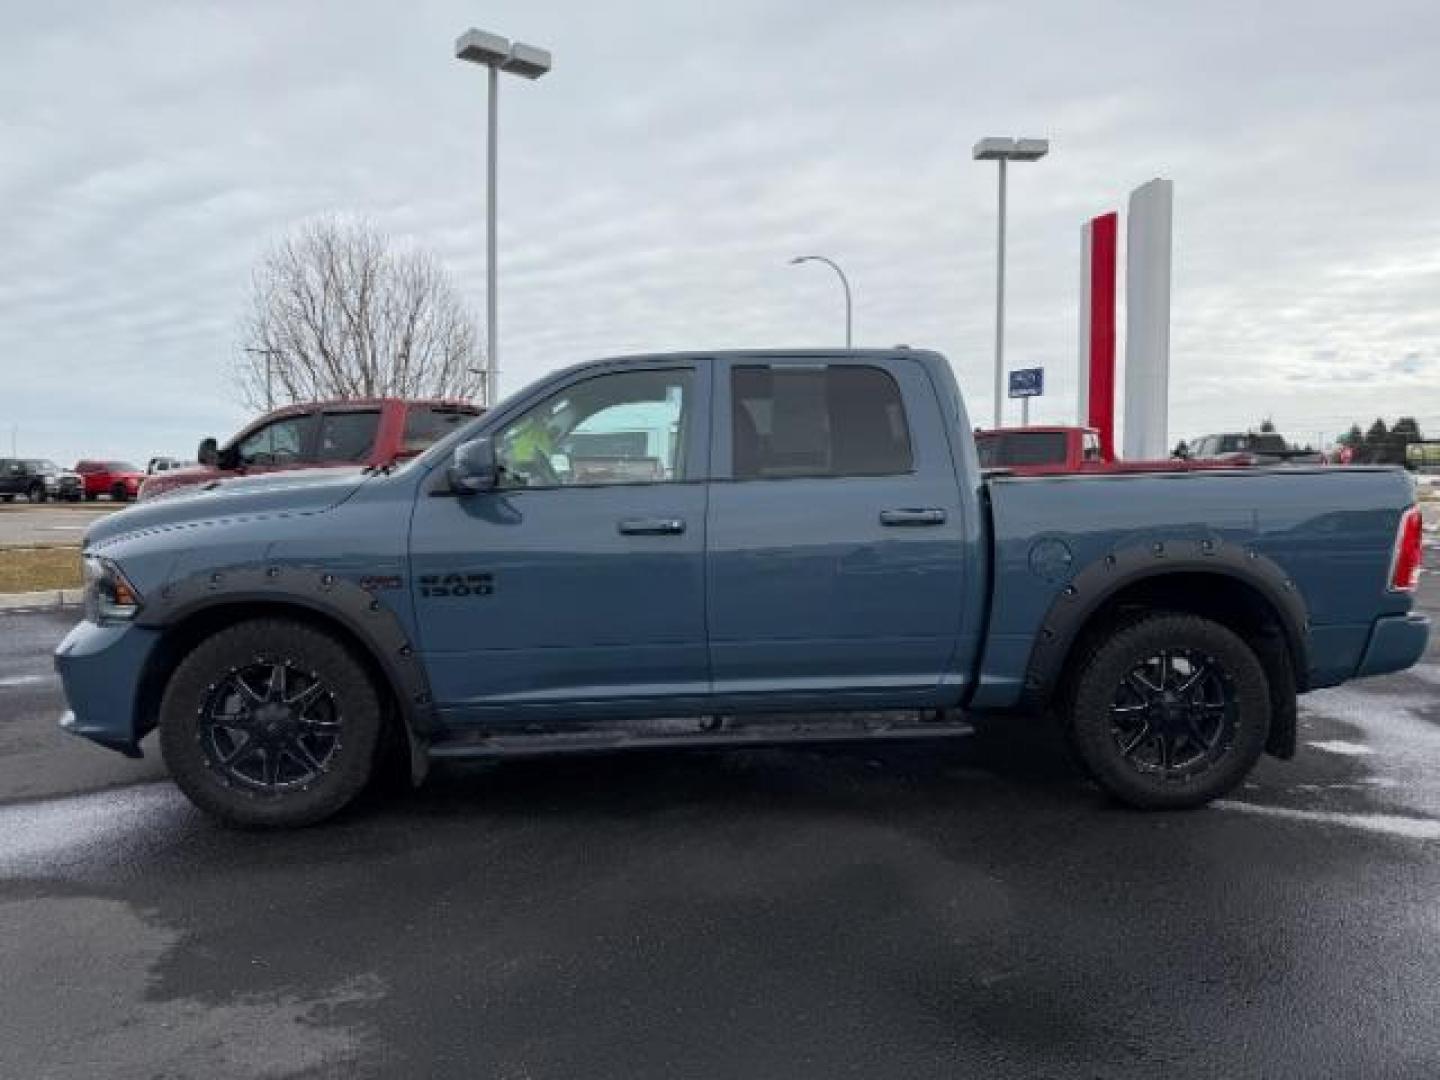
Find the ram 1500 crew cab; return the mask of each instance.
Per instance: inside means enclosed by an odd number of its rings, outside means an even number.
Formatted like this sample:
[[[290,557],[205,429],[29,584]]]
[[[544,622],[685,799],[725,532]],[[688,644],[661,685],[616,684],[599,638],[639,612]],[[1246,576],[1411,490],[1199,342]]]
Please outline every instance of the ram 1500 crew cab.
[[[71,731],[131,755],[154,727],[173,779],[199,806],[233,823],[294,826],[330,816],[363,789],[387,745],[404,751],[417,781],[433,758],[655,746],[934,737],[961,732],[963,715],[1054,709],[1090,775],[1121,800],[1145,808],[1195,805],[1233,788],[1263,753],[1294,754],[1297,693],[1406,667],[1423,654],[1429,623],[1410,609],[1422,548],[1412,480],[1399,468],[1253,470],[1017,477],[982,473],[963,402],[946,360],[932,352],[902,349],[678,354],[600,361],[546,377],[404,464],[357,473],[300,472],[227,480],[103,518],[86,535],[87,609],[56,655],[71,710],[61,722]]]

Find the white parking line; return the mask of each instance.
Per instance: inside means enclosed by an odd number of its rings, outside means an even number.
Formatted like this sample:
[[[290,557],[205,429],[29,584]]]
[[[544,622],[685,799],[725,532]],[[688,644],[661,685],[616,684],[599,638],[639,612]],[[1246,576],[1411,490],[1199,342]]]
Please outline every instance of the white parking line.
[[[25,685],[29,685],[45,681],[47,677],[40,675],[33,675],[29,676],[16,676],[0,678],[0,688],[6,688]]]
[[[1307,746],[1327,752],[1348,756],[1363,756],[1372,754],[1376,751],[1362,744],[1340,740],[1318,740],[1307,742]]]

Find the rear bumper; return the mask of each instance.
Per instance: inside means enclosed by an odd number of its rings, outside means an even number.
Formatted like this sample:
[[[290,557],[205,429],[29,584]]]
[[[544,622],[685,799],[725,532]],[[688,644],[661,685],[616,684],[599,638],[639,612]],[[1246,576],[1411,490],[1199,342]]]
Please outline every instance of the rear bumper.
[[[59,722],[62,729],[133,757],[141,756],[137,744],[144,734],[138,709],[142,674],[160,635],[154,630],[132,625],[102,626],[83,620],[70,631],[55,652],[55,663],[70,710]]]
[[[1425,654],[1430,632],[1430,620],[1424,615],[1412,613],[1407,615],[1385,616],[1376,620],[1368,643],[1355,673],[1357,678],[1404,670],[1414,664]]]

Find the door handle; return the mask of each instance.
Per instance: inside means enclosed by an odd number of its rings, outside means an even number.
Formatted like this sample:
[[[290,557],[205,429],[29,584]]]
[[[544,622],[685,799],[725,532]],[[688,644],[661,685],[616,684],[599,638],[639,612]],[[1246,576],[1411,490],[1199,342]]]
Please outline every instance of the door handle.
[[[682,534],[686,527],[685,520],[677,518],[635,518],[620,520],[617,525],[619,533],[627,535],[673,535]]]
[[[945,510],[937,508],[907,508],[883,510],[879,513],[881,525],[892,526],[927,526],[945,524],[947,517]]]

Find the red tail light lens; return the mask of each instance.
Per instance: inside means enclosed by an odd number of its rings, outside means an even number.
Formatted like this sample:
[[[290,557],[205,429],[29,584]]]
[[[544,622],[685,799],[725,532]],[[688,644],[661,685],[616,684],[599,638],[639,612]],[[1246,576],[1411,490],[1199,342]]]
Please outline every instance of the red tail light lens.
[[[1392,591],[1413,591],[1418,585],[1423,555],[1423,522],[1421,512],[1417,506],[1412,506],[1402,514],[1398,529],[1389,586]]]

